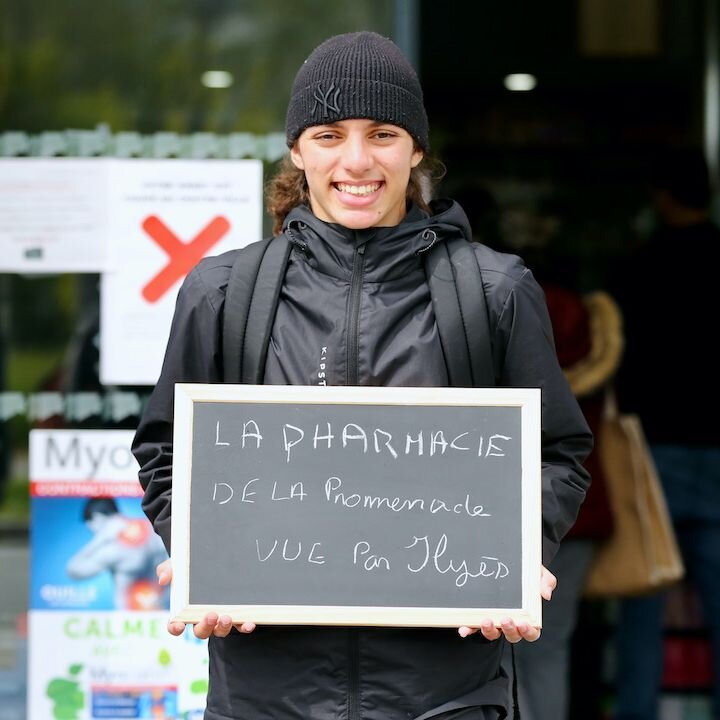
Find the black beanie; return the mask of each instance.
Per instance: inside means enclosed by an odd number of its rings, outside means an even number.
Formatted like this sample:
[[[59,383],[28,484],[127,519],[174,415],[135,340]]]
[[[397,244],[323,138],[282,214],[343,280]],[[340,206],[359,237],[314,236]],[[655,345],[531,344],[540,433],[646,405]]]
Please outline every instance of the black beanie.
[[[346,119],[369,119],[396,125],[406,130],[424,151],[429,148],[428,121],[423,102],[423,94],[417,75],[408,60],[392,41],[373,32],[359,32],[333,36],[315,48],[299,70],[294,81],[286,118],[286,142],[290,148],[306,128],[321,124],[327,124]]]

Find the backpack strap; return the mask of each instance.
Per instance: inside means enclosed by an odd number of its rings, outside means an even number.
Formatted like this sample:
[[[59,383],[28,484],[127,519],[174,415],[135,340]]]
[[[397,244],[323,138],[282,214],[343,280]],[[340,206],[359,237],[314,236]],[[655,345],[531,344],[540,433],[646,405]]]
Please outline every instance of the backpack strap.
[[[277,309],[281,287],[292,245],[283,234],[250,245],[239,252],[231,270],[226,293],[223,323],[223,375],[224,382],[262,384],[272,325]]]
[[[472,245],[463,239],[456,237],[436,244],[425,253],[425,265],[434,311],[451,384],[458,387],[491,387],[495,385],[490,329],[481,273]],[[226,293],[223,327],[224,382],[262,383],[272,324],[277,308],[281,286],[292,245],[283,234],[248,246],[239,253],[232,268]]]
[[[434,311],[451,385],[458,387],[494,387],[496,382],[491,342],[492,338],[481,272],[472,244],[462,238],[455,237],[434,245],[425,253],[425,265]]]
[[[494,366],[490,325],[480,266],[471,243],[458,236],[435,244],[425,253],[425,267],[438,329],[451,385],[458,387],[495,387],[497,378]],[[425,720],[434,717],[436,713],[476,705],[496,704],[504,708],[507,697],[506,679],[501,670],[501,676],[459,700],[459,705],[441,707],[415,720]],[[513,719],[520,720],[515,652],[515,646],[510,644],[512,664],[511,695]]]

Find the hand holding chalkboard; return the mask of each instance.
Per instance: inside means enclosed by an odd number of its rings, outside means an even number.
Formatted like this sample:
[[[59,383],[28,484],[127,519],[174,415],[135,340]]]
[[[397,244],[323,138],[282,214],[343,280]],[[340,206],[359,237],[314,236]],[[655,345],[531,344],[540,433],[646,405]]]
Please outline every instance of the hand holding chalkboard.
[[[538,389],[329,388],[210,385],[176,385],[174,450],[172,552],[175,563],[173,610],[179,620],[197,621],[212,612],[267,623],[476,626],[488,618],[497,625],[508,617],[522,625],[540,625],[540,409]],[[229,550],[218,567],[217,547]]]
[[[251,633],[255,628],[255,624],[251,622],[233,623],[233,619],[228,615],[219,615],[215,612],[209,612],[194,625],[193,632],[198,639],[207,639],[212,635],[219,637],[226,637],[234,626],[240,633]],[[158,583],[162,586],[169,585],[172,581],[173,573],[171,559],[167,559],[157,566]],[[186,628],[186,623],[178,620],[170,620],[168,624],[168,632],[176,637],[183,634]]]
[[[521,622],[516,624],[510,617],[502,620],[499,627],[489,618],[485,618],[476,629],[462,625],[458,630],[460,637],[467,637],[479,631],[489,640],[497,640],[502,634],[511,644],[523,640],[532,642],[540,638],[540,627]],[[193,625],[193,632],[198,639],[207,639],[212,635],[218,637],[226,637],[231,631],[233,627],[242,633],[247,634],[255,630],[255,623],[251,622],[233,623],[233,619],[228,615],[219,616],[214,612],[210,612]],[[557,583],[556,577],[543,566],[541,580],[541,596],[546,600],[550,600]],[[171,560],[167,559],[157,567],[157,572],[160,585],[165,586],[172,582],[172,569]],[[171,619],[168,624],[168,631],[175,636],[181,636],[186,628],[186,622]]]
[[[541,627],[537,625],[532,625],[526,622],[519,622],[515,624],[511,618],[505,618],[498,627],[489,619],[483,620],[478,628],[461,627],[458,632],[463,638],[480,631],[486,639],[493,641],[503,635],[505,639],[512,643],[522,640],[533,642],[539,638],[541,633]],[[557,583],[557,577],[542,565],[541,570],[541,596],[545,601],[550,601]]]
[[[533,642],[540,637],[540,627],[524,623],[516,623],[509,617],[501,622],[499,628],[489,617],[481,622],[479,627],[473,628],[464,625],[457,630],[460,637],[467,637],[479,631],[489,640],[497,640],[502,634],[511,644],[523,640]],[[216,637],[227,637],[233,628],[242,633],[252,633],[256,624],[252,622],[233,623],[233,619],[228,615],[219,615],[212,611],[193,625],[193,632],[198,639],[207,640],[212,634]],[[546,600],[550,600],[557,583],[556,577],[543,566],[541,581],[541,596]],[[160,585],[169,585],[172,581],[172,565],[169,558],[158,565],[157,572]],[[179,636],[185,632],[186,623],[180,620],[170,620],[167,631],[172,635]]]

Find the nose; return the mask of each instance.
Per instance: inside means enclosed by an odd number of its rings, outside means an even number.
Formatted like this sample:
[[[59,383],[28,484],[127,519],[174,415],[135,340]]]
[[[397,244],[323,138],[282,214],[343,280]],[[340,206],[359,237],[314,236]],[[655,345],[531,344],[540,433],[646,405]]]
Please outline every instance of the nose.
[[[346,139],[343,145],[342,161],[345,169],[354,175],[361,175],[367,172],[371,168],[373,163],[371,149],[366,138],[362,135],[350,134]]]

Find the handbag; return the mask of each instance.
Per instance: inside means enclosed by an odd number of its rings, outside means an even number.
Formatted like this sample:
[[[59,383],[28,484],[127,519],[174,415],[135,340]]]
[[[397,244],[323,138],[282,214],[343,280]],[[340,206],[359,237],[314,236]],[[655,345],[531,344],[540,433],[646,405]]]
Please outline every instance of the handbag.
[[[640,418],[633,414],[619,414],[613,389],[606,389],[604,413],[597,440],[600,460],[605,475],[614,521],[614,533],[599,546],[590,568],[584,588],[585,596],[593,597],[632,596],[653,592],[678,581],[684,576],[684,567],[658,474],[644,435]]]

